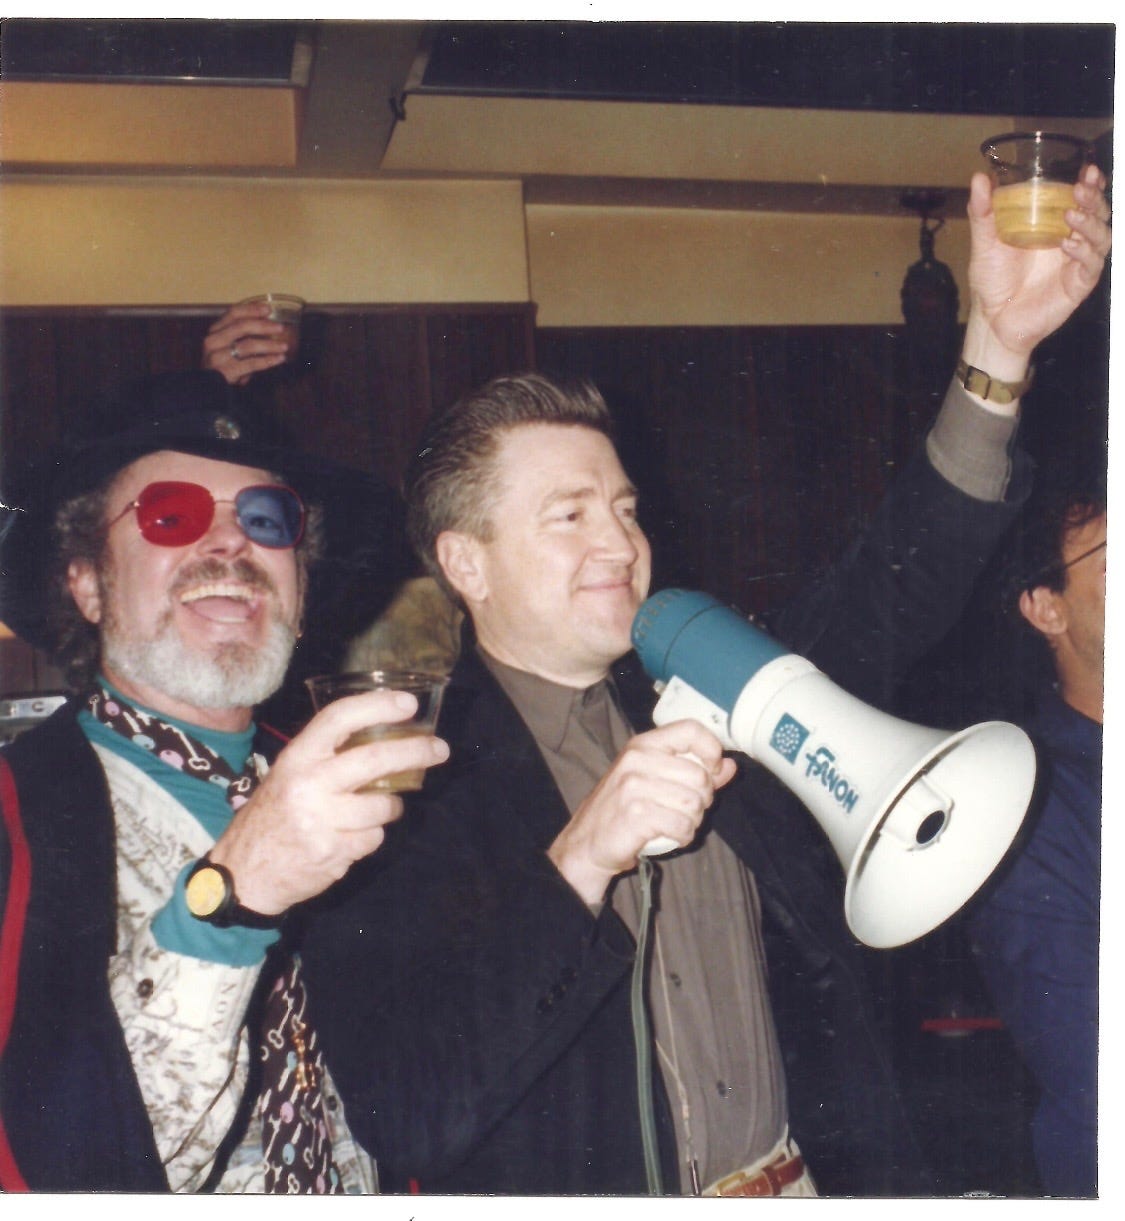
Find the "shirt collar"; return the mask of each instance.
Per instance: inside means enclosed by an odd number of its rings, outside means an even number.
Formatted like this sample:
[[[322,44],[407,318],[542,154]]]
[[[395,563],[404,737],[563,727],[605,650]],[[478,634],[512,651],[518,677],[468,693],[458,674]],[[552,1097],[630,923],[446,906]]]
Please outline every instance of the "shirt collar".
[[[1063,699],[1055,685],[1043,693],[1035,711],[1034,722],[1039,731],[1058,741],[1065,743],[1071,748],[1092,755],[1100,756],[1102,751],[1103,731],[1102,725],[1081,713]]]
[[[517,708],[534,738],[545,746],[557,751],[561,748],[571,720],[584,704],[599,699],[605,691],[610,699],[614,699],[612,682],[606,678],[585,689],[569,687],[499,662],[478,645],[479,656]]]

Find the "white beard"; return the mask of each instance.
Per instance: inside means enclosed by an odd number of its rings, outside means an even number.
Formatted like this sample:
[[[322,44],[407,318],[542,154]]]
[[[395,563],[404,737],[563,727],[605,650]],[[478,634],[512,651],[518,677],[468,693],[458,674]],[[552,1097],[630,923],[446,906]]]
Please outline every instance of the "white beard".
[[[104,663],[123,679],[159,690],[174,699],[198,708],[219,709],[256,706],[282,686],[296,638],[292,629],[275,617],[271,621],[265,642],[257,647],[239,643],[222,644],[209,656],[185,646],[172,625],[166,622],[152,641],[121,639],[106,626],[102,642]]]
[[[186,646],[173,625],[171,609],[162,616],[150,640],[125,636],[109,609],[102,624],[101,647],[103,664],[122,679],[163,692],[169,697],[198,708],[225,709],[258,705],[282,686],[297,638],[294,627],[284,621],[276,607],[271,613],[265,642],[258,646],[235,642],[218,645],[209,653]],[[112,575],[102,574],[102,606],[112,607]]]

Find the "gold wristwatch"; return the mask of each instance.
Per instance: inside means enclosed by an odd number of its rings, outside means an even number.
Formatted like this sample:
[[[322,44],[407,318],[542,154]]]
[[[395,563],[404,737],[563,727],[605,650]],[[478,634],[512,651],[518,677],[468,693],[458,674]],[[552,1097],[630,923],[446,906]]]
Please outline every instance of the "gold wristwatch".
[[[1007,382],[993,378],[985,372],[968,364],[963,358],[957,365],[956,376],[966,390],[982,399],[1002,405],[1006,405],[1021,397],[1031,387],[1034,376],[1034,368],[1029,368],[1027,375],[1021,382]]]
[[[218,927],[240,926],[262,929],[278,928],[281,922],[281,916],[269,916],[251,911],[240,904],[235,893],[232,876],[226,868],[205,856],[195,863],[185,882],[185,898],[188,909],[193,917]]]

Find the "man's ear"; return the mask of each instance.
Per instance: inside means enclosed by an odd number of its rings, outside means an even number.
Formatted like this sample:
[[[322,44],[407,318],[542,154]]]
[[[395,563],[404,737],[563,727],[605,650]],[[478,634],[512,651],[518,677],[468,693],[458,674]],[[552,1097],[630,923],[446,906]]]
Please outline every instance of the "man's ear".
[[[447,581],[467,604],[483,600],[489,590],[479,541],[468,534],[454,531],[445,531],[439,535],[435,542],[435,554]]]
[[[1055,591],[1046,586],[1038,586],[1031,590],[1022,592],[1019,601],[1019,611],[1035,630],[1050,639],[1064,633],[1068,625],[1063,601]]]
[[[77,559],[69,564],[67,572],[67,582],[69,590],[80,612],[90,622],[97,625],[101,620],[102,614],[101,597],[97,575],[94,566],[89,560]]]

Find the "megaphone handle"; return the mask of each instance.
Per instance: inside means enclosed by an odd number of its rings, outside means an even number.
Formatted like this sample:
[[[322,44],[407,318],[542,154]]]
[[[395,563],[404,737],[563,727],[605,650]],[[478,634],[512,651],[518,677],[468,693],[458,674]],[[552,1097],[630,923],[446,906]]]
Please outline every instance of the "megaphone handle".
[[[646,857],[666,855],[687,845],[682,845],[669,836],[657,836],[647,842],[637,855]],[[689,758],[701,766],[705,767],[701,759],[692,752],[683,752],[683,757]]]

